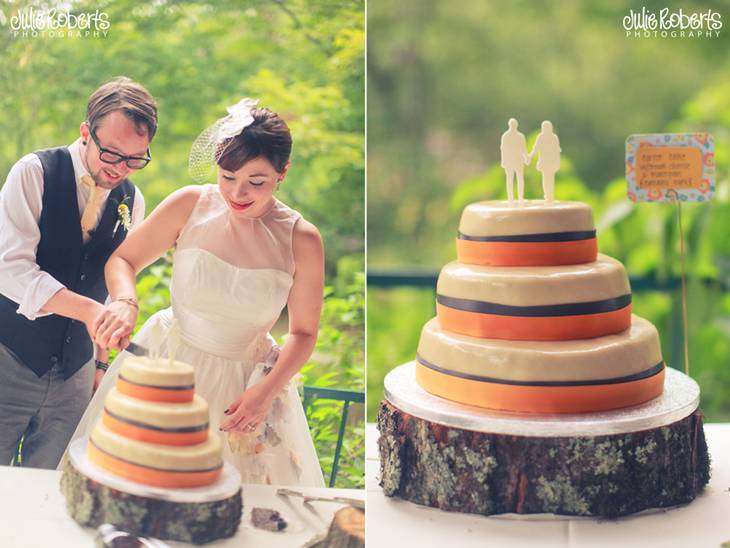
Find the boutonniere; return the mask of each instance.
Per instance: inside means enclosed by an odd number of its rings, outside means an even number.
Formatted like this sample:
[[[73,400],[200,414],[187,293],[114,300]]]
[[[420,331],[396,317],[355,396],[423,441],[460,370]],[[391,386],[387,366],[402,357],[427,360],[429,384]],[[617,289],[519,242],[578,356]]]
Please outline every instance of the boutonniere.
[[[125,195],[125,197],[118,206],[117,212],[118,218],[114,228],[112,237],[115,237],[118,229],[121,224],[125,231],[128,231],[131,225],[131,217],[130,210],[127,204],[125,203],[129,197]]]

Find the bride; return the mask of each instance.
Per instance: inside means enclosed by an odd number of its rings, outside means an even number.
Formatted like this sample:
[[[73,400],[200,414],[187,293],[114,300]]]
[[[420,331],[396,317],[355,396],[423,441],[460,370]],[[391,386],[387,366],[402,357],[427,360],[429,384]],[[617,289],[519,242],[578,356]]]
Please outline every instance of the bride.
[[[325,485],[293,377],[310,356],[315,345],[322,302],[324,272],[322,239],[314,226],[273,196],[290,168],[291,134],[285,122],[273,111],[256,107],[257,101],[243,99],[197,138],[190,155],[190,171],[196,182],[205,181],[217,166],[217,184],[182,187],[164,200],[111,257],[104,270],[111,302],[94,326],[94,341],[103,348],[125,348],[139,313],[134,276],[174,246],[170,308],[155,313],[140,329],[133,342],[148,348],[161,337],[160,356],[166,355],[170,331],[175,324],[180,340],[174,358],[194,365],[196,392],[210,403],[210,427],[223,436],[224,458],[239,468],[244,483],[320,486]],[[90,434],[103,408],[104,397],[115,382],[121,362],[130,354],[122,351],[110,367],[71,440]],[[289,333],[282,347],[277,346],[269,333],[286,305],[288,309]]]

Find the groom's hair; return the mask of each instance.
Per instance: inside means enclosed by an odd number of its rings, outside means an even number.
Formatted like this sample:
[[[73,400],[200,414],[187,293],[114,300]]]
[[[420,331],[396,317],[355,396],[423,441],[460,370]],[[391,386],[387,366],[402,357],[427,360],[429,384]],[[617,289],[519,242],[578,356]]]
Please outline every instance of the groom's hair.
[[[282,171],[290,157],[292,145],[292,138],[289,128],[284,120],[276,113],[266,108],[251,109],[254,121],[249,125],[237,136],[227,139],[218,145],[217,153],[219,166],[226,170],[235,171],[251,160],[260,157],[266,158],[278,173]]]
[[[97,128],[103,118],[114,111],[122,111],[135,125],[139,134],[143,135],[145,130],[150,142],[151,142],[157,130],[157,105],[155,100],[146,88],[127,77],[120,76],[115,78],[99,87],[90,97],[87,106],[86,120],[92,129]]]

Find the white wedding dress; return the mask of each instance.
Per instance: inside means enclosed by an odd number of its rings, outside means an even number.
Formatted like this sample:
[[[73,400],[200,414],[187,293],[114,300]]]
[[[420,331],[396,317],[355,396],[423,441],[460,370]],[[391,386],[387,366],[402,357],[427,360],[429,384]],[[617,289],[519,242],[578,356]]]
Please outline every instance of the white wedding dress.
[[[257,382],[275,364],[279,349],[269,332],[286,305],[294,274],[292,230],[301,215],[277,200],[269,211],[257,218],[247,219],[233,216],[216,185],[204,185],[198,201],[176,244],[170,293],[171,307],[156,313],[143,325],[132,340],[147,349],[151,346],[153,330],[162,335],[160,355],[167,356],[167,340],[174,319],[179,329],[180,342],[174,357],[195,367],[195,391],[209,402],[211,430],[223,438],[224,458],[240,470],[243,482],[323,487],[324,481],[294,378],[275,400],[265,423],[253,434],[229,434],[218,431],[225,411],[246,388]],[[90,434],[103,407],[105,396],[116,381],[120,365],[130,354],[122,351],[111,365],[71,440]]]

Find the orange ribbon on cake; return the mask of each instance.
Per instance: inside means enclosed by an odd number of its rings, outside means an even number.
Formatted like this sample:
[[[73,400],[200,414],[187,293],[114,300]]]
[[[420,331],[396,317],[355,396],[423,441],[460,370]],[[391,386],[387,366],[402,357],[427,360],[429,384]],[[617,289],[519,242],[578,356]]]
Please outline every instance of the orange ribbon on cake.
[[[423,389],[432,394],[459,403],[498,410],[531,413],[582,413],[604,411],[628,407],[640,404],[659,396],[663,390],[665,371],[663,364],[659,372],[647,377],[631,381],[600,384],[549,386],[521,385],[468,379],[438,371],[417,361],[416,366],[416,381]]]

